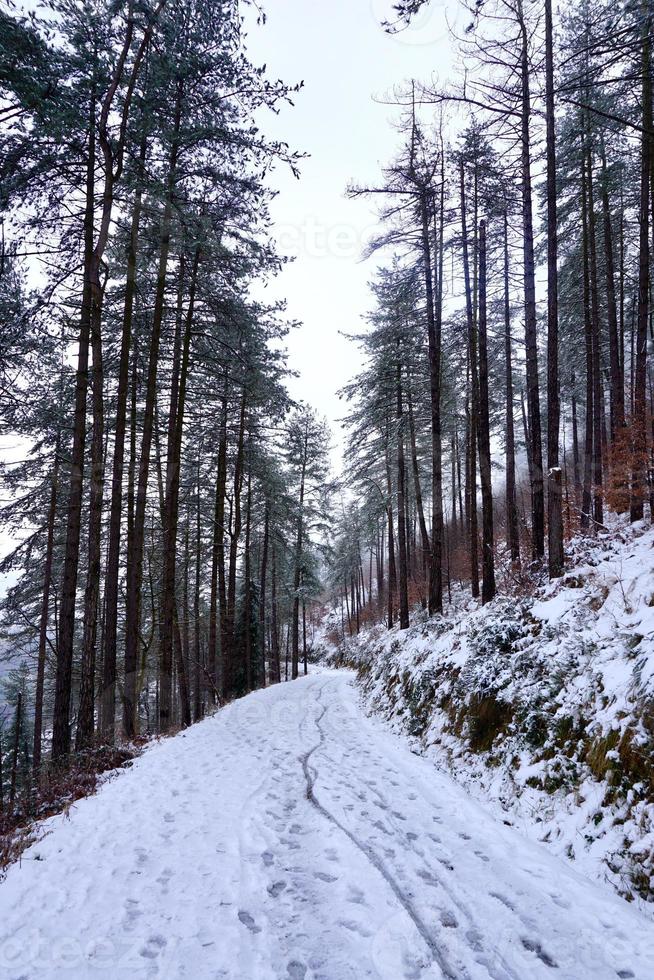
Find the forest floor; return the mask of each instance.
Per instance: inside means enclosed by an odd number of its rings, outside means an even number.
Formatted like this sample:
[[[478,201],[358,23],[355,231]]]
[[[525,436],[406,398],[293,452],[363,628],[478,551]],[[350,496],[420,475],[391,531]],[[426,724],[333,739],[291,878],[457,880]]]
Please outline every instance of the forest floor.
[[[7,980],[170,978],[254,980],[449,978],[476,980],[600,980],[654,977],[654,924],[618,897],[603,890],[487,812],[448,777],[363,712],[349,671],[327,671],[249,695],[181,734],[152,747],[96,794],[42,825],[42,839],[27,850],[0,885],[0,975]]]

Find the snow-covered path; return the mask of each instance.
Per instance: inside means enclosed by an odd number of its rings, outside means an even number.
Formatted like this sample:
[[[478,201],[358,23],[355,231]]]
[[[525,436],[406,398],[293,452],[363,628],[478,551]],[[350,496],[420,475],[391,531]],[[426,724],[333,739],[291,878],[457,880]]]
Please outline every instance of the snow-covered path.
[[[654,924],[619,899],[597,888],[546,852],[491,817],[447,778],[362,714],[349,674],[330,671],[251,695],[177,737],[160,743],[92,798],[79,802],[69,816],[50,820],[50,834],[26,853],[0,886],[0,977],[10,980],[182,978],[252,980],[346,980],[448,977],[475,980],[600,980],[654,977]]]

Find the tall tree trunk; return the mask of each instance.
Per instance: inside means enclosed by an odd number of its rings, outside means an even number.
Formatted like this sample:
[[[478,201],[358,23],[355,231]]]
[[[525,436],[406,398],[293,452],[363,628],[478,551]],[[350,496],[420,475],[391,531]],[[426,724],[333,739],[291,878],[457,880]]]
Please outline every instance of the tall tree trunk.
[[[473,306],[468,244],[464,163],[460,163],[460,195],[462,238],[462,250],[468,338],[468,359],[470,371],[470,396],[468,418],[468,435],[467,476],[468,492],[467,496],[471,587],[473,597],[479,596],[478,549],[477,535],[477,497],[476,482],[477,464],[476,460],[477,428],[479,413],[479,393],[477,363],[477,343],[475,317]]]
[[[586,145],[587,189],[588,203],[588,236],[590,268],[593,381],[593,515],[596,527],[603,525],[602,430],[603,400],[601,378],[600,324],[594,203],[592,162],[589,127]]]
[[[486,222],[482,220],[479,226],[479,413],[479,452],[482,505],[482,538],[483,542],[482,559],[482,604],[491,601],[495,593],[493,511],[491,472],[489,401],[488,384],[487,323],[486,295],[487,291],[486,272]]]
[[[12,762],[10,778],[10,790],[9,801],[11,807],[15,802],[17,779],[18,757],[22,723],[22,692],[19,691],[17,697],[15,716],[14,742],[12,752]]]
[[[522,0],[518,0],[517,8],[521,39],[520,75],[521,79],[521,185],[523,229],[523,260],[527,394],[528,415],[532,463],[532,549],[534,558],[541,558],[544,554],[544,493],[541,422],[538,365],[533,213],[530,142],[530,122],[531,116],[529,34],[524,18]]]
[[[123,702],[123,729],[129,739],[137,732],[137,716],[136,691],[140,621],[140,599],[143,575],[143,555],[148,483],[153,432],[160,343],[164,311],[168,261],[170,246],[172,210],[179,151],[179,136],[183,99],[183,82],[180,78],[177,85],[168,169],[166,194],[161,223],[157,277],[151,330],[146,393],[137,488],[136,494],[133,533],[128,552],[124,693]]]
[[[409,627],[407,551],[406,539],[407,531],[405,516],[405,469],[403,419],[403,404],[401,378],[402,367],[399,360],[396,367],[396,398],[397,410],[396,414],[397,428],[396,436],[397,440],[397,507],[398,517],[399,601],[399,622],[401,630]]]
[[[248,460],[248,470],[246,504],[246,523],[244,557],[244,646],[245,668],[245,687],[248,692],[253,690],[253,681],[252,662],[253,656],[251,638],[252,619],[251,614],[251,599],[252,595],[251,582],[251,502],[252,498],[251,481],[251,466]]]
[[[601,188],[606,286],[608,335],[609,341],[611,438],[615,438],[616,432],[623,429],[625,423],[624,384],[620,354],[620,347],[618,331],[618,316],[615,285],[613,233],[608,186],[608,177],[605,146],[602,138],[601,147],[601,157],[602,171]]]
[[[513,562],[520,563],[520,553],[519,530],[516,489],[515,442],[511,325],[508,229],[508,215],[505,209],[503,218],[504,228],[504,254],[503,258],[504,298],[505,388],[506,469],[505,492],[507,531],[507,545]]]
[[[197,463],[197,478],[196,489],[197,493],[196,508],[195,572],[194,595],[193,605],[194,615],[194,629],[193,633],[194,651],[194,720],[199,721],[202,716],[202,694],[201,643],[200,606],[200,590],[202,555],[201,538],[201,497],[200,493],[201,481],[200,466],[201,452],[199,451]]]
[[[388,578],[387,601],[387,625],[389,630],[393,627],[394,619],[394,597],[397,590],[397,576],[395,556],[395,549],[392,500],[392,484],[389,457],[389,440],[387,427],[385,435],[385,462],[387,489],[386,507],[388,534]]]
[[[107,559],[105,581],[105,625],[103,639],[103,672],[101,706],[101,725],[104,738],[113,742],[115,726],[115,712],[118,600],[124,457],[128,393],[129,389],[129,366],[134,302],[136,291],[136,278],[138,239],[142,206],[142,186],[144,177],[146,153],[146,141],[144,136],[141,141],[136,188],[133,205],[127,263],[127,269],[119,366],[110,511]]]
[[[220,615],[221,633],[222,637],[224,618],[226,614],[226,590],[224,532],[227,465],[228,380],[226,371],[222,398],[214,508],[210,595],[207,669],[210,689],[209,696],[213,701],[216,691],[222,690],[222,677],[218,677],[218,615]]]
[[[300,586],[302,571],[303,549],[304,513],[305,481],[308,458],[308,421],[305,427],[298,506],[298,519],[296,536],[293,593],[292,622],[292,679],[297,678],[299,671],[299,620]]]
[[[419,468],[418,460],[416,436],[415,421],[411,388],[412,380],[410,374],[407,374],[407,401],[411,454],[415,499],[416,508],[421,539],[422,555],[422,568],[428,568],[430,552],[430,542],[425,517]]]
[[[50,612],[50,598],[54,553],[54,533],[57,509],[59,469],[60,461],[60,436],[58,432],[55,445],[47,523],[47,533],[39,632],[34,710],[33,751],[33,768],[35,779],[39,779],[42,754],[42,729],[46,652],[48,640],[48,624]]]
[[[443,241],[442,237],[443,203],[441,199],[441,231],[437,259],[439,289],[435,297],[433,288],[432,257],[429,230],[429,212],[426,187],[420,190],[420,206],[422,233],[421,243],[425,282],[429,367],[432,449],[432,471],[431,475],[432,491],[432,524],[428,608],[430,614],[442,613],[442,541],[443,533],[441,415],[440,409],[441,395],[441,346],[442,278]],[[445,191],[442,185],[441,194]]]
[[[266,687],[266,673],[265,669],[266,659],[266,645],[265,641],[266,623],[266,595],[267,573],[270,531],[269,532],[270,518],[270,509],[268,500],[266,499],[264,517],[264,529],[261,560],[259,596],[259,639],[260,647],[258,655],[258,671],[257,686]]]
[[[647,363],[647,335],[649,312],[650,262],[649,229],[649,195],[650,187],[652,108],[650,39],[651,23],[649,0],[645,0],[643,7],[642,47],[641,51],[642,73],[642,121],[639,226],[639,253],[638,306],[635,359],[635,370],[633,374],[633,450],[630,516],[632,521],[642,520],[644,512],[645,480],[647,461],[646,379]]]
[[[557,259],[558,255],[555,116],[554,93],[554,64],[552,12],[552,0],[545,0],[546,62],[545,70],[546,84],[547,234],[547,321],[548,325],[547,344],[547,454],[548,476],[548,569],[550,578],[562,576],[564,564],[562,502],[562,478],[559,459],[560,397],[559,383],[558,316],[558,278]]]
[[[242,528],[241,497],[243,481],[246,416],[246,394],[244,389],[241,398],[237,447],[234,470],[234,523],[231,536],[225,614],[221,624],[221,655],[223,671],[223,692],[225,697],[229,697],[236,693],[235,658],[235,635],[237,568],[238,550]]]
[[[585,159],[585,154],[582,160],[581,189],[582,195],[583,287],[584,328],[586,360],[586,405],[583,484],[581,526],[585,528],[589,527],[591,520],[592,498],[593,432],[593,397],[594,393],[593,374],[593,335],[590,292],[589,233],[588,208]]]
[[[79,705],[75,749],[79,751],[92,745],[94,729],[94,708],[96,648],[101,566],[101,543],[104,476],[104,422],[103,359],[101,329],[103,290],[100,281],[100,260],[95,249],[92,279],[91,344],[93,358],[92,381],[92,413],[93,419],[91,449],[88,539],[87,581],[85,587],[81,660]]]
[[[165,502],[164,506],[162,600],[162,609],[160,629],[160,679],[159,732],[166,732],[171,724],[173,634],[175,611],[176,560],[179,507],[179,490],[182,442],[191,339],[200,253],[199,244],[195,251],[189,287],[188,309],[186,315],[178,386],[174,378],[169,424]],[[187,696],[182,702],[183,724],[190,724],[190,704]]]
[[[271,646],[272,668],[271,673],[273,682],[277,683],[281,683],[281,663],[279,642],[278,619],[277,588],[277,568],[275,543],[273,538],[272,549],[271,592]]]
[[[52,757],[56,760],[67,755],[70,749],[70,712],[72,669],[77,581],[80,543],[84,459],[86,435],[86,411],[92,296],[91,268],[94,249],[94,183],[96,152],[96,94],[94,82],[90,96],[84,228],[84,277],[80,317],[73,428],[73,441],[70,465],[66,536],[61,594],[53,718]]]

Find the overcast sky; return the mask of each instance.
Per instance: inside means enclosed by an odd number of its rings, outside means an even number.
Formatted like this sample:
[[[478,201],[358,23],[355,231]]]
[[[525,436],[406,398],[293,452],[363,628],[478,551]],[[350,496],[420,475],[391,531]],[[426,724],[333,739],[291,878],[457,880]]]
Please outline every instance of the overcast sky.
[[[433,0],[412,27],[393,37],[383,31],[380,23],[392,15],[392,0],[332,0],[325,4],[308,0],[266,0],[267,25],[251,29],[247,47],[254,62],[267,63],[269,75],[291,83],[305,81],[294,107],[265,119],[264,131],[311,155],[303,163],[300,181],[279,168],[274,179],[280,193],[272,208],[281,251],[294,256],[273,287],[276,296],[286,296],[290,316],[304,324],[289,336],[290,364],[300,374],[290,385],[292,396],[306,400],[329,419],[337,436],[336,421],[344,410],[335,393],[359,369],[357,348],[338,332],[356,332],[370,304],[367,284],[374,271],[375,261],[361,262],[361,245],[376,227],[373,202],[346,199],[347,183],[375,184],[382,165],[392,159],[398,141],[392,123],[398,111],[375,101],[390,96],[394,87],[411,78],[426,80],[433,75],[444,80],[453,63],[448,28],[457,14],[456,0]]]

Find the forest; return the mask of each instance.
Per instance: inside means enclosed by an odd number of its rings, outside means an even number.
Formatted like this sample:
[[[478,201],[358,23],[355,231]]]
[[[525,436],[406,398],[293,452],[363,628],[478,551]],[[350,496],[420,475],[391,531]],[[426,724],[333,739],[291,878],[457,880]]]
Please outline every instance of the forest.
[[[267,135],[268,121],[303,97],[303,83],[279,80],[249,57],[246,25],[267,29],[259,5],[223,0],[52,0],[43,6],[0,4],[0,520],[6,545],[1,563],[0,808],[11,822],[34,816],[68,770],[111,768],[118,749],[187,728],[241,695],[305,675],[325,631],[334,644],[378,622],[405,631],[416,613],[436,619],[455,615],[461,594],[483,605],[564,576],[570,540],[608,534],[616,522],[649,523],[654,505],[654,413],[652,255],[654,244],[654,134],[651,49],[654,9],[649,1],[578,0],[557,10],[550,0],[477,0],[464,6],[464,28],[449,37],[460,67],[450,79],[395,78],[388,96],[397,149],[368,183],[353,182],[342,193],[374,208],[377,229],[363,256],[370,281],[368,311],[340,327],[353,344],[352,378],[340,392],[340,430],[289,392],[289,355],[297,322],[265,288],[285,269],[270,211],[282,170],[302,180],[305,150]],[[372,29],[400,37],[429,6],[429,0],[391,0]],[[332,464],[337,443],[344,445],[341,473]]]

